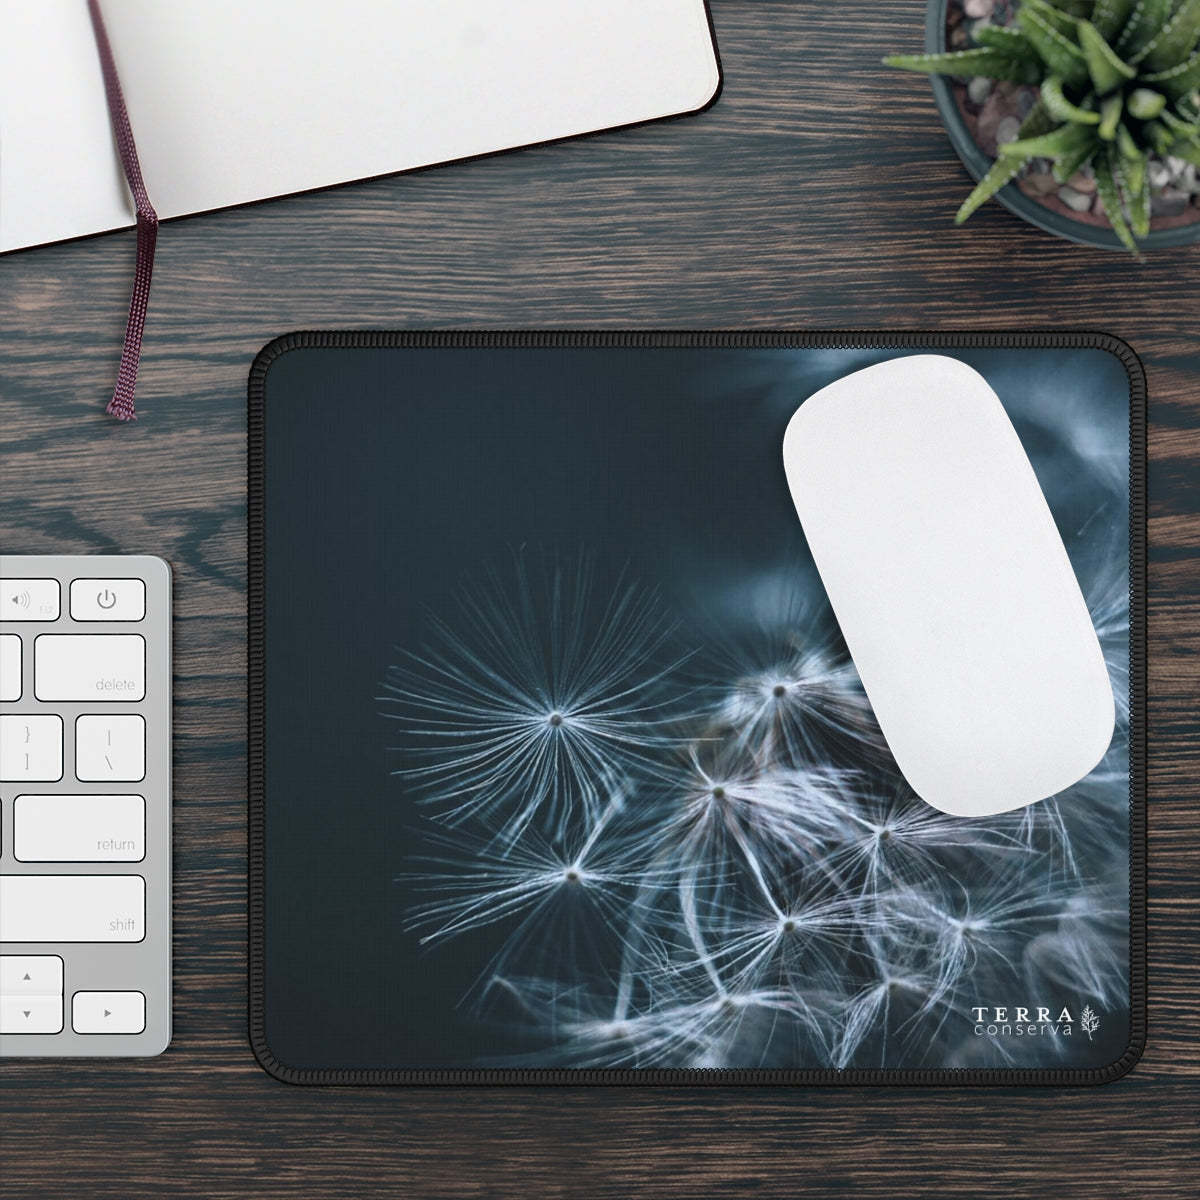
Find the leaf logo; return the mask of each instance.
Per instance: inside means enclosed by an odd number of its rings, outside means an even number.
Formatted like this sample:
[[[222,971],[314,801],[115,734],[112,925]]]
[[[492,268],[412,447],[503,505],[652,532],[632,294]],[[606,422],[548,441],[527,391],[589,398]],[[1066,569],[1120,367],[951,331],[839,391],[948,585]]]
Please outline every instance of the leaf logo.
[[[1090,1042],[1092,1040],[1092,1035],[1098,1028],[1100,1023],[1099,1018],[1089,1006],[1085,1006],[1082,1011],[1080,1017],[1080,1026],[1083,1031],[1087,1033]]]

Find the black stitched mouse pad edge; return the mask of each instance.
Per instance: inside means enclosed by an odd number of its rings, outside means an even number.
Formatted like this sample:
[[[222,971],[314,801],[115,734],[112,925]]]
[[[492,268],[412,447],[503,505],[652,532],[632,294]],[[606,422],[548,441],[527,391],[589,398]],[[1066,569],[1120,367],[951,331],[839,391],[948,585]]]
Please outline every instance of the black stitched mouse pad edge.
[[[258,355],[250,371],[248,390],[248,647],[249,669],[248,742],[249,830],[249,1022],[251,1047],[264,1069],[283,1082],[312,1085],[657,1085],[661,1086],[872,1085],[1089,1085],[1117,1080],[1134,1066],[1143,1051],[1146,1033],[1146,398],[1145,372],[1131,347],[1116,337],[1092,332],[926,332],[840,331],[820,332],[465,332],[311,331],[293,333],[272,341]],[[1129,384],[1129,1005],[1130,1039],[1121,1055],[1104,1067],[1083,1069],[1020,1067],[893,1068],[499,1067],[412,1070],[305,1068],[278,1059],[267,1039],[265,946],[266,850],[265,474],[267,466],[266,383],[271,364],[294,349],[446,349],[471,348],[644,348],[888,350],[1097,349],[1115,356],[1125,368]],[[322,429],[313,429],[314,448],[321,442]]]

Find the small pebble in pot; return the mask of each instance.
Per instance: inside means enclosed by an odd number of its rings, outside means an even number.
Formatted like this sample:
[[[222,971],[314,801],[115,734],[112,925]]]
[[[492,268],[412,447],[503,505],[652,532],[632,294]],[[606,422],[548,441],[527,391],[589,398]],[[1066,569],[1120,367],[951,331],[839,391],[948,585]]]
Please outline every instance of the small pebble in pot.
[[[992,91],[993,81],[983,77],[973,77],[967,87],[967,93],[970,100],[977,105],[981,105]]]
[[[1049,170],[1036,171],[1031,169],[1022,182],[1022,190],[1029,194],[1037,196],[1044,196],[1052,193],[1059,187]]]
[[[1011,116],[1005,95],[998,89],[993,90],[980,110],[977,126],[977,140],[987,154],[994,156],[997,144],[997,133],[1000,123],[1007,117]]]
[[[1151,195],[1151,210],[1153,215],[1168,217],[1181,215],[1186,212],[1190,198],[1187,192],[1168,187],[1160,195]]]
[[[1172,176],[1171,168],[1164,162],[1157,159],[1151,159],[1148,166],[1148,175],[1151,188],[1161,189],[1170,183]]]
[[[1077,192],[1090,195],[1096,191],[1097,187],[1094,173],[1085,169],[1076,172],[1067,182],[1067,186]]]
[[[1019,134],[1020,122],[1016,116],[1009,116],[1000,121],[996,130],[996,139],[997,145],[1002,145],[1016,140]]]
[[[1076,212],[1085,212],[1092,206],[1092,198],[1090,194],[1080,192],[1071,187],[1064,185],[1058,189],[1057,196],[1066,206]]]

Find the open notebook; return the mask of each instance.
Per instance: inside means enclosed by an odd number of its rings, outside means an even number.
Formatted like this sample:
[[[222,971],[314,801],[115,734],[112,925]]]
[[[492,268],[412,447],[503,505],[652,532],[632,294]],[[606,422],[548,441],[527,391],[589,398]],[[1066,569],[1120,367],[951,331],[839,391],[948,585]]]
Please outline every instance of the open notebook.
[[[354,0],[336,5],[325,0],[103,0],[102,5],[148,190],[160,217],[170,218],[695,111],[712,102],[719,88],[719,69],[705,0],[470,0]],[[135,216],[114,148],[97,54],[84,0],[0,0],[0,252],[131,226]]]

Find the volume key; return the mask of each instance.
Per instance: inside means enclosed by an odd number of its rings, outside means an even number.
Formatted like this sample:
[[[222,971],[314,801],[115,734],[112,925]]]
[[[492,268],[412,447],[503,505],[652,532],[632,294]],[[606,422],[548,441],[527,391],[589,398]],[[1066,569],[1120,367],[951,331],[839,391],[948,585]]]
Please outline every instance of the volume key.
[[[56,621],[60,614],[60,587],[57,579],[4,577],[0,582],[0,620],[11,622],[31,622]]]

